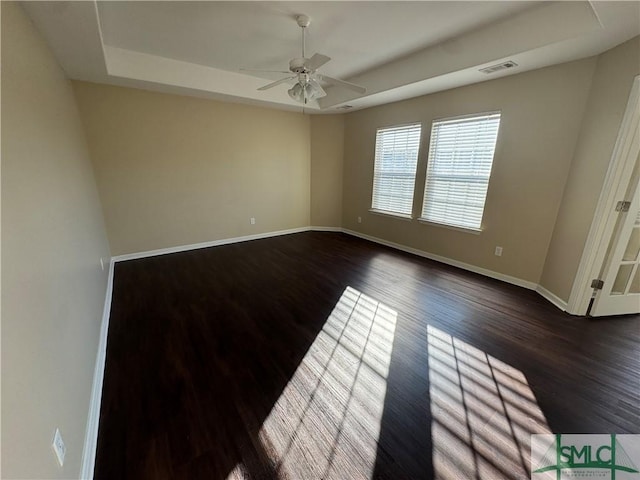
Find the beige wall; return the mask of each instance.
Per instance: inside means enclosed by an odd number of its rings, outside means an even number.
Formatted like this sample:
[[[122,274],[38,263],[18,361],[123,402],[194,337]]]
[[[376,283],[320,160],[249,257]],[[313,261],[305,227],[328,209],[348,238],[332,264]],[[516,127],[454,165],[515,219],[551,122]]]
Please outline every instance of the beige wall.
[[[310,213],[310,173],[309,118],[301,114],[195,98],[80,82],[72,82],[84,122],[104,211],[110,244],[114,255],[143,251],[308,226]],[[250,225],[250,217],[256,218],[256,225]]]
[[[596,60],[590,58],[417,98],[348,114],[345,123],[345,161],[343,199],[343,227],[537,284],[540,278],[580,125]],[[483,232],[478,235],[370,213],[375,135],[378,127],[422,121],[423,130],[414,201],[414,217],[419,217],[426,171],[426,159],[432,119],[501,109],[502,118],[483,222]],[[502,257],[495,257],[494,248],[499,245],[505,249]],[[357,223],[357,216],[362,216],[362,224]]]
[[[77,478],[79,474],[107,277],[98,264],[101,257],[109,258],[109,253],[96,186],[71,86],[46,46],[17,4],[2,1],[2,120],[2,478]],[[58,466],[51,447],[55,427],[60,427],[67,449],[64,468]]]
[[[634,77],[640,73],[640,36],[635,38],[599,56],[587,107],[566,186],[540,284],[565,301],[568,300],[593,218],[630,92]]]
[[[313,115],[311,119],[311,134],[310,138],[311,156],[311,204],[310,221],[312,226],[335,227],[340,227],[342,220],[342,184],[344,144],[344,115]]]

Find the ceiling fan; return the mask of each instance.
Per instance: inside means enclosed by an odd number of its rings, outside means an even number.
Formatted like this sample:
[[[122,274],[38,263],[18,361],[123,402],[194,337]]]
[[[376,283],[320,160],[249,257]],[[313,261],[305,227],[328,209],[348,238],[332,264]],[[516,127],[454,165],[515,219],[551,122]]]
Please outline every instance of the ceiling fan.
[[[261,72],[294,74],[258,88],[261,91],[266,90],[295,79],[297,81],[293,87],[288,90],[289,96],[293,99],[301,103],[306,104],[310,101],[327,96],[320,83],[321,82],[349,89],[360,94],[366,93],[366,88],[352,83],[317,73],[318,69],[332,59],[328,56],[316,53],[310,58],[305,58],[305,31],[309,26],[311,22],[310,18],[306,15],[297,15],[296,20],[298,25],[302,30],[302,53],[301,57],[290,60],[289,65],[289,71],[271,71],[261,70]]]

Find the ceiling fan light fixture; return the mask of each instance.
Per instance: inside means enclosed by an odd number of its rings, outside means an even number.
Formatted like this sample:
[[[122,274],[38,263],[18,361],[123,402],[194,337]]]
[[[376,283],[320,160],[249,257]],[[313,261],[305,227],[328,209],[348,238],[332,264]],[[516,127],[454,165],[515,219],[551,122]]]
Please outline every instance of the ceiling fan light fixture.
[[[303,91],[302,86],[300,83],[296,83],[292,88],[288,90],[288,93],[290,97],[294,100],[299,102],[303,101]]]
[[[326,93],[322,88],[317,80],[313,78],[311,78],[308,82],[306,86],[307,90],[311,91],[312,95],[313,95],[313,99],[321,98],[327,95],[326,94]]]
[[[288,92],[289,96],[295,101],[306,104],[308,102],[326,96],[326,93],[315,79],[309,79],[304,84],[301,82],[296,83]]]

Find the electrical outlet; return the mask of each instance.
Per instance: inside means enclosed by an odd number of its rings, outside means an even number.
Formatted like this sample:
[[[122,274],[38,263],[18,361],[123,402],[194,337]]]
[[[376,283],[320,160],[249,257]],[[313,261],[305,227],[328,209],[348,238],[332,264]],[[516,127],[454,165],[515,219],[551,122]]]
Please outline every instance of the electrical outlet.
[[[251,225],[255,225],[256,223],[256,219],[253,217],[250,218],[250,223]]]
[[[63,466],[66,452],[66,448],[60,432],[58,428],[56,428],[53,440],[52,447],[57,458],[58,462],[61,467]]]
[[[502,256],[503,251],[503,247],[499,246],[496,246],[495,249],[495,256]]]
[[[361,216],[358,216],[357,218],[357,222],[360,223],[362,223],[362,219]]]
[[[104,261],[102,257],[100,259],[100,265],[102,270],[104,271]]]

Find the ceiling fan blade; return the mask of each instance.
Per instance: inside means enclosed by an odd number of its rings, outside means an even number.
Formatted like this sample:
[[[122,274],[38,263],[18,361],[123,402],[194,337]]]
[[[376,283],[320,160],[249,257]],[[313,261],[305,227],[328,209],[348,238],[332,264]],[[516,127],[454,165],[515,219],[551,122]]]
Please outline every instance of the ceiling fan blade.
[[[317,74],[319,80],[332,84],[346,88],[356,92],[360,94],[366,94],[366,88],[355,84],[338,79],[324,75]]]
[[[331,60],[331,58],[327,56],[320,54],[316,53],[309,59],[305,63],[305,67],[310,70],[314,71]]]
[[[245,72],[267,73],[277,73],[288,74],[292,72],[288,71],[282,71],[270,70],[250,69],[241,68],[238,70]]]
[[[266,90],[293,79],[298,78],[294,76],[289,76],[291,77],[286,77],[271,83],[257,89],[260,91]]]

